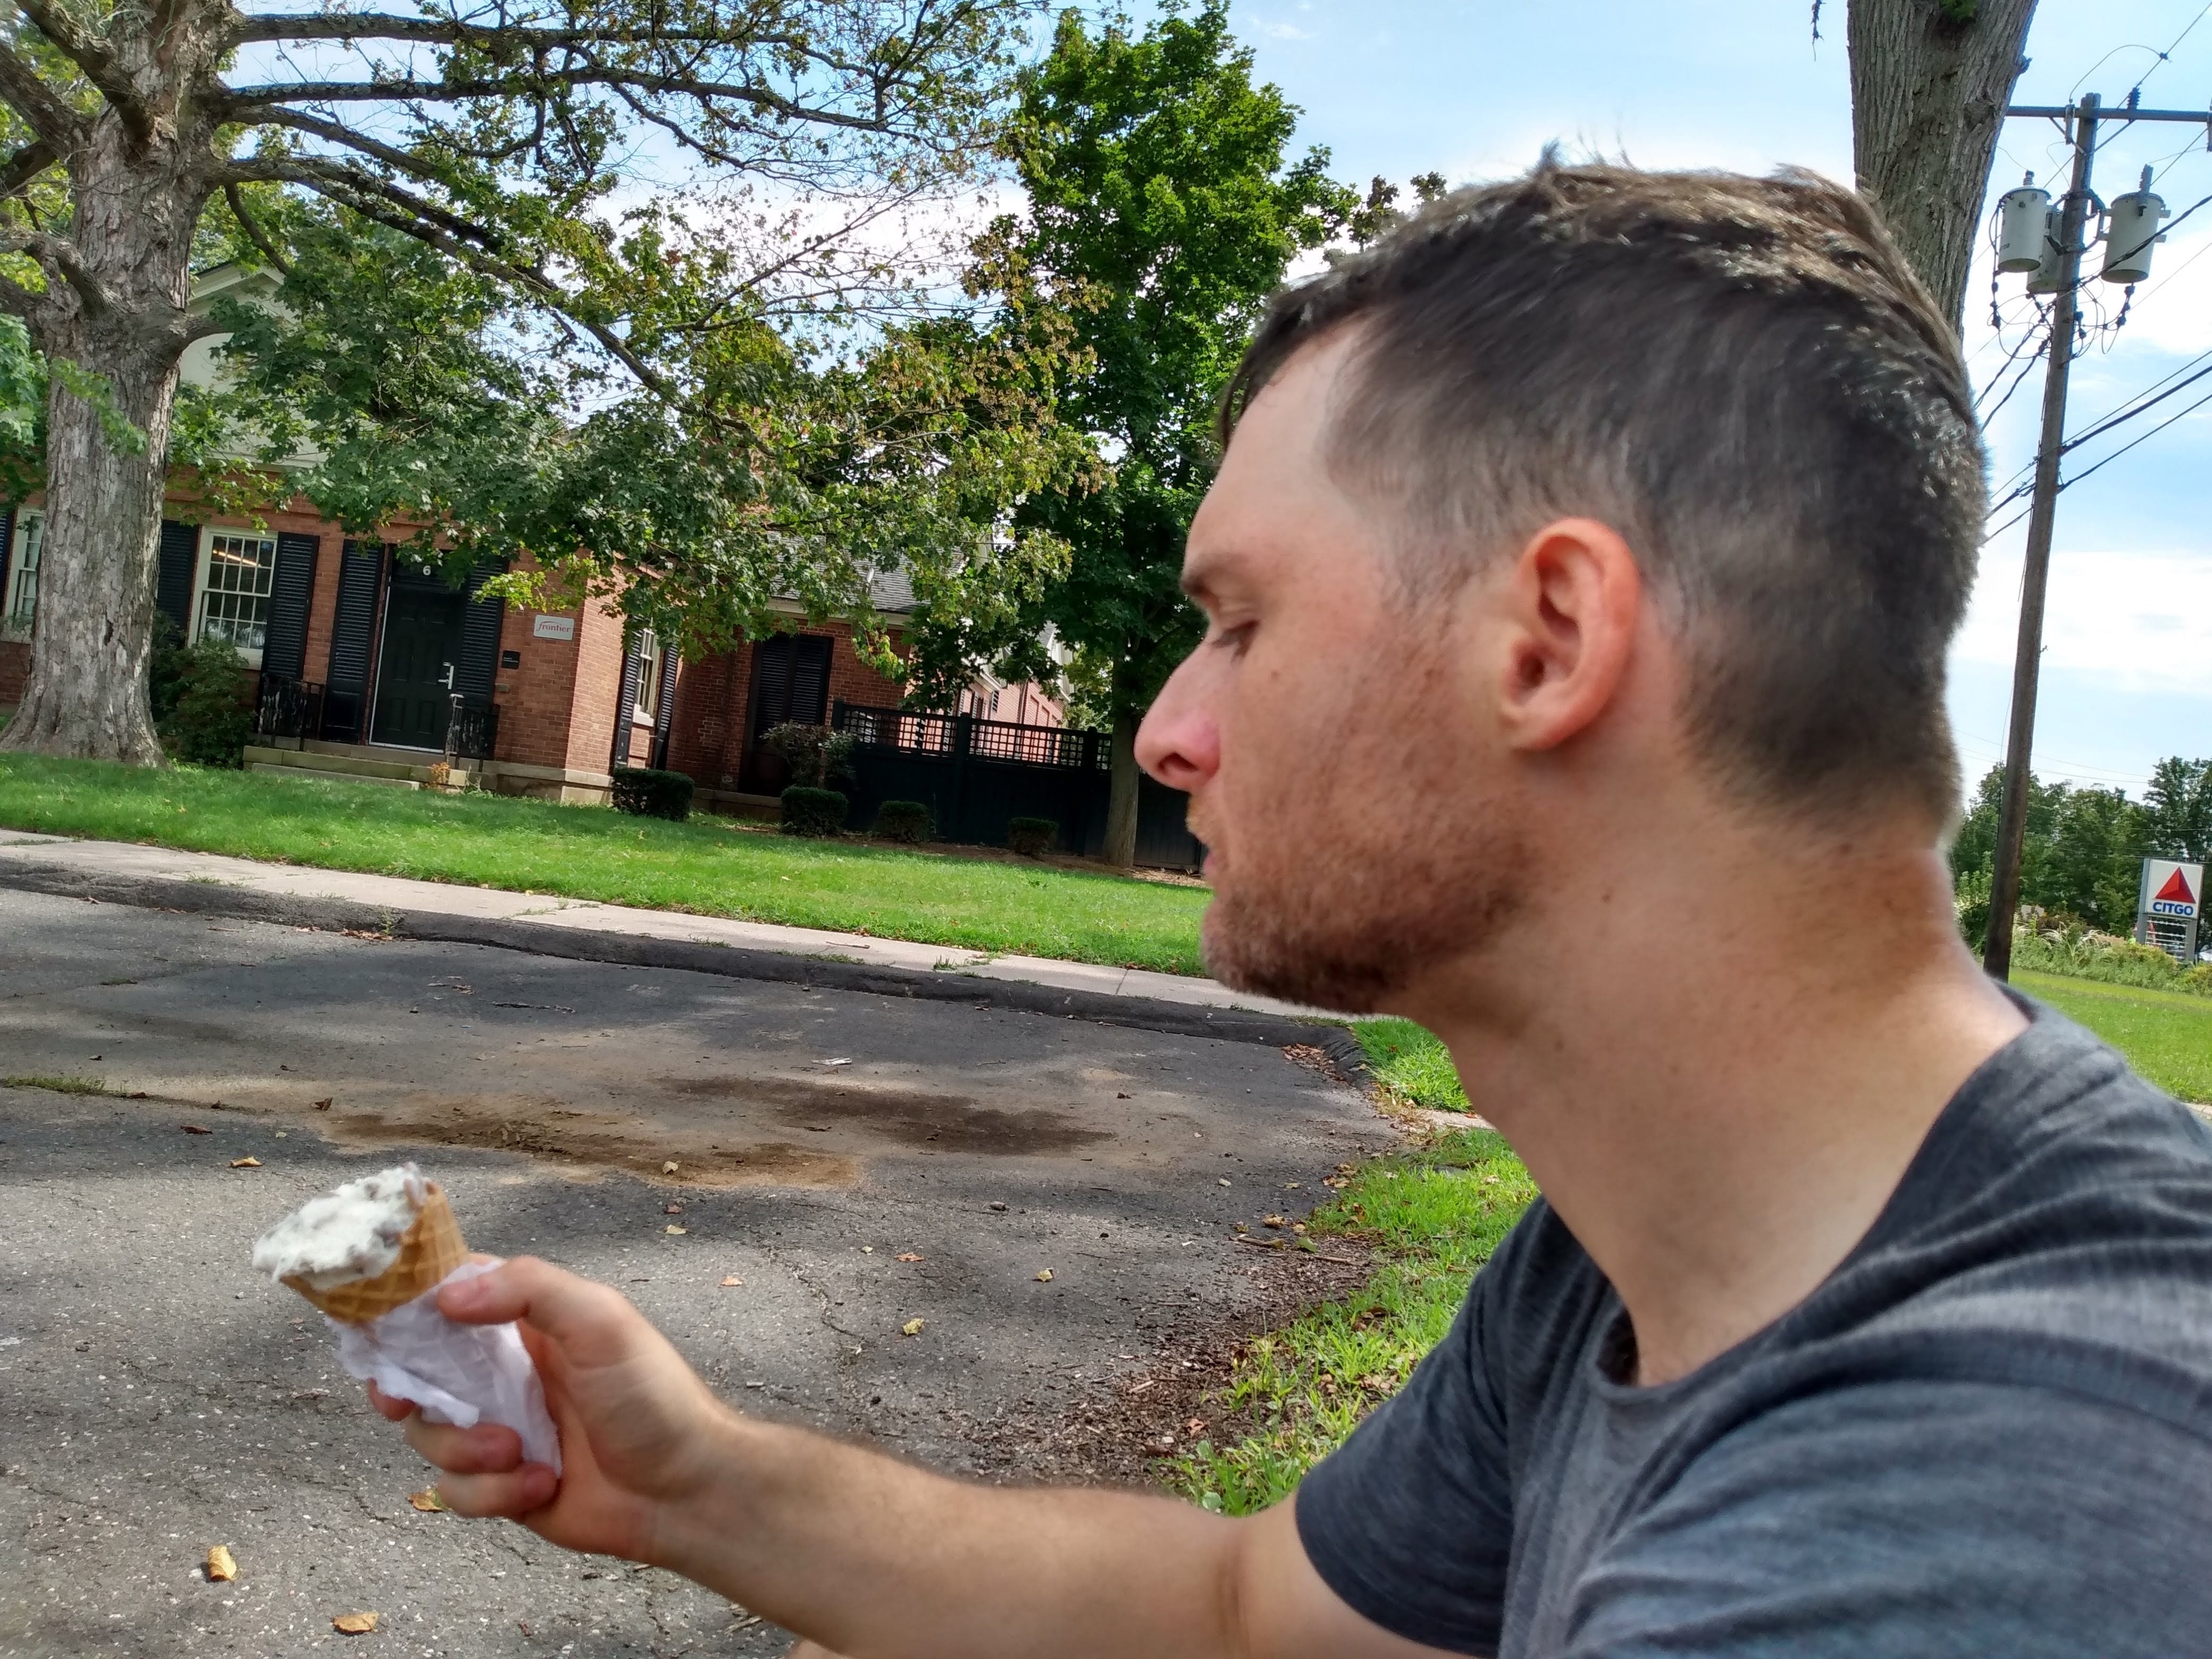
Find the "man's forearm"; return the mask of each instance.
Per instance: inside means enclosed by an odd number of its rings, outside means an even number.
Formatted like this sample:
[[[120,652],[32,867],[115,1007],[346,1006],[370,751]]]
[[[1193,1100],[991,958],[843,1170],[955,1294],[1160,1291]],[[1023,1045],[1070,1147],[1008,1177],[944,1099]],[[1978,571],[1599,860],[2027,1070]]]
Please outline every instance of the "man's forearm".
[[[719,1423],[696,1494],[664,1516],[654,1534],[653,1559],[854,1659],[977,1659],[1143,1654],[1166,1659],[1231,1659],[1241,1647],[1236,1607],[1240,1524],[1165,1498],[1109,1492],[989,1489],[951,1480],[821,1436],[732,1415]]]

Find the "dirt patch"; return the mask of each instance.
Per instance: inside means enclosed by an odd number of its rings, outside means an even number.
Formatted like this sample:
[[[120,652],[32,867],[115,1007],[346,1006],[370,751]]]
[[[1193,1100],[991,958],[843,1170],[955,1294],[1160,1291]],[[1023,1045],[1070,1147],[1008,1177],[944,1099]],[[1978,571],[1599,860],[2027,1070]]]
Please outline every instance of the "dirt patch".
[[[913,1089],[773,1077],[672,1078],[653,1079],[659,1087],[678,1095],[739,1102],[767,1108],[781,1122],[805,1131],[850,1127],[908,1145],[981,1155],[1027,1156],[1063,1153],[1109,1138],[1107,1132],[1085,1126],[1069,1115],[1042,1109],[1009,1110],[981,1106],[967,1097]]]
[[[500,1103],[465,1098],[444,1100],[392,1114],[368,1112],[337,1115],[325,1126],[333,1140],[356,1145],[433,1144],[514,1152],[571,1169],[617,1169],[658,1184],[716,1188],[766,1185],[845,1187],[858,1182],[860,1166],[851,1157],[780,1141],[709,1143],[693,1137],[670,1134],[652,1124],[557,1107],[518,1109]]]

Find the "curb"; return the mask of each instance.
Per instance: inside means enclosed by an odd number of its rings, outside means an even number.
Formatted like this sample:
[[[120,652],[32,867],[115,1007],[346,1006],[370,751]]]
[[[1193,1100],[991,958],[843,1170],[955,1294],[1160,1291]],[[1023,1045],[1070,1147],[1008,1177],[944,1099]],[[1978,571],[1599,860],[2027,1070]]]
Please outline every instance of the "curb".
[[[398,939],[477,945],[562,959],[698,972],[729,977],[990,1007],[1186,1036],[1322,1050],[1337,1070],[1357,1085],[1368,1071],[1364,1051],[1348,1028],[1262,1013],[1046,987],[1029,981],[843,963],[785,952],[371,906],[348,901],[264,893],[211,882],[118,876],[10,860],[0,862],[0,886],[56,896]]]

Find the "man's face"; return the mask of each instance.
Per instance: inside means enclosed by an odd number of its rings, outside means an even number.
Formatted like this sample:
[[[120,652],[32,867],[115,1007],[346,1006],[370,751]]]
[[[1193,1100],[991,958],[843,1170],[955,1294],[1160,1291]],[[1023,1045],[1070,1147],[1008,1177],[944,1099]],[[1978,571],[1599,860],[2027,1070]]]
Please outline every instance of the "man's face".
[[[1409,595],[1397,576],[1387,509],[1346,493],[1333,478],[1325,453],[1330,393],[1352,343],[1342,335],[1300,349],[1247,410],[1189,535],[1183,583],[1208,617],[1207,636],[1172,677],[1148,714],[1137,743],[1139,761],[1161,781],[1191,793],[1190,826],[1208,848],[1206,872],[1216,893],[1203,928],[1208,968],[1237,988],[1347,1012],[1374,1012],[1444,961],[1485,950],[1525,890],[1527,846],[1494,723],[1484,712],[1481,577],[1432,595]]]

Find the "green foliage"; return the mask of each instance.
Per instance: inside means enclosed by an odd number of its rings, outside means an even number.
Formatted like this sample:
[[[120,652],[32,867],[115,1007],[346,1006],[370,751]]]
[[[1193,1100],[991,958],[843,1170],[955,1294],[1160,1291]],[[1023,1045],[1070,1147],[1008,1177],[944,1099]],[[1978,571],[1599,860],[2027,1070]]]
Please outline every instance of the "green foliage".
[[[1472,1109],[1448,1050],[1434,1035],[1412,1021],[1391,1018],[1357,1021],[1352,1027],[1376,1079],[1389,1091],[1411,1103],[1430,1109],[1463,1112]]]
[[[1069,296],[1075,339],[1085,357],[1061,398],[1061,416],[1089,435],[1114,465],[1110,483],[1039,489],[1024,497],[1014,523],[1066,544],[1070,557],[1031,603],[1000,606],[981,617],[948,603],[930,605],[916,646],[926,706],[938,706],[986,663],[1008,678],[1048,678],[1054,669],[1037,644],[1043,622],[1103,674],[1109,715],[1141,710],[1202,629],[1178,582],[1184,535],[1212,469],[1212,411],[1264,301],[1298,251],[1323,245],[1358,208],[1358,198],[1327,178],[1325,150],[1284,161],[1297,113],[1273,86],[1253,84],[1251,54],[1233,41],[1224,0],[1208,0],[1188,16],[1170,6],[1139,36],[1114,19],[1094,29],[1073,9],[1060,15],[1048,58],[1025,76],[1018,117],[1003,147],[1029,196],[1028,212],[994,227],[1020,265]]]
[[[2144,838],[2148,855],[2194,862],[2212,860],[2212,759],[2185,760],[2169,757],[2156,764],[2147,787],[2142,810]]]
[[[242,765],[242,751],[252,735],[253,676],[242,665],[234,647],[211,635],[181,651],[172,659],[176,696],[166,719],[156,725],[165,749],[173,758],[198,765],[234,769]]]
[[[1235,1438],[1200,1440],[1171,1466],[1173,1484],[1206,1508],[1233,1515],[1252,1513],[1286,1497],[1310,1468],[1343,1442],[1369,1410],[1399,1390],[1420,1359],[1448,1330],[1473,1278],[1537,1194],[1525,1170],[1499,1136],[1472,1129],[1444,1136],[1425,1149],[1366,1164],[1308,1223],[1311,1239],[1342,1238],[1366,1243],[1376,1252],[1376,1268],[1367,1283],[1348,1297],[1313,1309],[1281,1330],[1254,1338],[1242,1347],[1219,1404],[1231,1419]]]
[[[1057,821],[1046,817],[1018,816],[1009,818],[1007,830],[1007,847],[1017,854],[1030,857],[1040,857],[1054,849],[1059,839],[1060,826]]]
[[[174,619],[164,611],[156,614],[152,647],[149,659],[149,691],[151,713],[157,729],[173,714],[184,689],[186,667],[191,655],[182,643],[182,631]]]
[[[928,842],[933,829],[931,812],[926,803],[900,800],[885,800],[878,809],[872,833],[878,837],[917,844]]]
[[[2077,918],[2048,917],[2030,907],[2022,913],[2030,924],[2014,928],[2013,963],[2017,969],[2139,988],[2212,995],[2212,964],[2184,964],[2162,950],[2136,942],[2133,938],[2085,928]]]
[[[695,816],[684,824],[477,792],[453,794],[188,768],[152,770],[0,753],[0,827],[217,853],[314,867],[369,872],[620,904],[898,938],[956,947],[1198,974],[1205,890],[1095,872],[781,836],[771,828]]]
[[[823,837],[835,836],[843,826],[849,806],[848,798],[840,792],[820,787],[795,785],[782,791],[781,797],[781,827],[787,835]]]
[[[2144,806],[2130,802],[2120,790],[2044,783],[2032,778],[2022,859],[2021,902],[2054,913],[2069,913],[2107,933],[2125,933],[2133,925],[2142,858],[2154,850],[2153,820]],[[1975,927],[1987,927],[1988,878],[1992,874],[2002,791],[2002,769],[1998,766],[1985,775],[1952,847],[1951,860],[1954,884],[1962,898],[1960,915],[1971,942],[1980,943]],[[2177,768],[2179,780],[2192,763],[2169,761],[2160,769]],[[2178,811],[2185,820],[2186,799]]]
[[[49,359],[36,348],[24,323],[13,314],[0,314],[0,498],[19,501],[45,486],[45,445],[47,404],[53,380],[97,410],[104,434],[112,447],[132,453],[143,453],[147,436],[117,408],[112,386],[106,379],[64,359]]]
[[[835,732],[825,726],[787,721],[772,727],[763,734],[762,741],[789,764],[795,783],[819,792],[831,776],[849,776],[848,763],[857,739],[850,733]]]
[[[656,769],[617,768],[612,772],[612,805],[620,812],[682,823],[689,817],[694,793],[694,781],[687,774]]]

